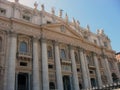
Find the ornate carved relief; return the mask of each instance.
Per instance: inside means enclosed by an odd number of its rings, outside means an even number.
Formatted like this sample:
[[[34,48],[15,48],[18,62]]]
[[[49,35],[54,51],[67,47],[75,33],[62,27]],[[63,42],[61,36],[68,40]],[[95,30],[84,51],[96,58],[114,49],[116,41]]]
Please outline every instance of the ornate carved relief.
[[[0,20],[0,29],[5,30],[10,29],[10,23],[5,21]]]
[[[18,24],[14,23],[13,27],[14,31],[15,29],[17,33],[19,33],[33,36],[35,35],[39,36],[40,35],[40,31],[36,29],[29,26]]]

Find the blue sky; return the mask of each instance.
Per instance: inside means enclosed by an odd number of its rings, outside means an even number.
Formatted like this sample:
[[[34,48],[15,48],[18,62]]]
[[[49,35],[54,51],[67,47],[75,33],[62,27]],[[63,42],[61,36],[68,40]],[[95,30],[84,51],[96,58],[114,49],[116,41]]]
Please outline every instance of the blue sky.
[[[111,40],[112,49],[116,51],[116,52],[120,52],[120,42],[119,38],[120,34],[120,0],[36,0],[38,3],[39,4],[38,9],[40,9],[40,5],[43,4],[45,5],[45,8],[48,13],[51,9],[51,7],[54,7],[56,11],[56,15],[58,15],[59,9],[63,9],[64,10],[63,12],[64,14],[67,13],[71,21],[72,17],[76,18],[75,19],[80,21],[80,25],[85,28],[88,23],[92,32],[96,33],[96,29],[100,29],[103,28],[106,35],[107,34],[108,36]],[[35,0],[19,0],[20,2],[21,3],[31,7],[33,7]],[[8,0],[11,1],[15,1],[13,0]]]

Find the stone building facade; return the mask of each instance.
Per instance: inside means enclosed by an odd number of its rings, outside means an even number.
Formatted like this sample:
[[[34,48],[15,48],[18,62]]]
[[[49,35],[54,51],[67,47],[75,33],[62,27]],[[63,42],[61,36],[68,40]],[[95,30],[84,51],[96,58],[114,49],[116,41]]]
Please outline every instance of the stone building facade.
[[[119,71],[120,73],[120,52],[119,52],[115,54],[116,56],[117,63]]]
[[[50,14],[45,11],[44,5],[41,5],[41,10],[37,10],[37,3],[34,4],[35,8],[31,8],[20,4],[19,0],[15,0],[15,2],[10,2],[6,0],[0,0],[0,90],[77,90],[90,88],[95,87],[101,87],[108,84],[112,84],[114,81],[112,75],[114,73],[119,77],[119,73],[118,68],[116,65],[115,53],[111,47],[110,40],[104,32],[103,30],[97,30],[97,33],[91,32],[88,24],[86,28],[81,27],[79,21],[74,20],[70,22],[67,13],[63,19],[62,9],[59,13],[59,16],[55,15],[55,11],[53,7]]]

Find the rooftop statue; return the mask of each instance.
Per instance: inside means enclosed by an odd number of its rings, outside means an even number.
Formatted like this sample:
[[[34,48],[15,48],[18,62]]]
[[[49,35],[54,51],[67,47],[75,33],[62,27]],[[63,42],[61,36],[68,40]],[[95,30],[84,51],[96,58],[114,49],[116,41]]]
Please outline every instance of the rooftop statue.
[[[90,30],[90,26],[87,24],[87,30],[89,31]]]
[[[51,11],[54,16],[55,12],[54,7],[52,7],[51,10]]]
[[[61,8],[59,12],[59,17],[62,17],[62,14],[63,10]]]
[[[37,9],[38,5],[38,3],[36,1],[34,4],[35,9]]]
[[[65,19],[67,23],[68,21],[68,16],[66,12]]]
[[[43,3],[41,6],[42,11],[44,11],[44,7],[45,8]]]
[[[20,0],[16,0],[14,1],[18,3],[19,1]]]
[[[74,16],[72,20],[72,21],[75,26],[76,24],[76,20],[75,22]]]

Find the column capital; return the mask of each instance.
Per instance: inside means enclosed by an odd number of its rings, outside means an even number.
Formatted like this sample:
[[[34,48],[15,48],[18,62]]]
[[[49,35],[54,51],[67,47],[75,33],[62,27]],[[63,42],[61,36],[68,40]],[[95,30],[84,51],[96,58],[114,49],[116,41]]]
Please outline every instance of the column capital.
[[[60,43],[59,44],[58,40],[53,40],[53,44],[56,46],[58,46]]]
[[[75,49],[74,48],[73,44],[69,44],[69,48],[71,49]]]
[[[83,53],[84,49],[80,47],[79,47],[78,46],[79,51],[82,51]]]
[[[33,42],[37,42],[40,38],[39,36],[35,35],[33,37]]]
[[[8,37],[17,37],[17,33],[15,31],[11,30],[10,30],[6,33],[10,36]]]
[[[93,57],[94,56],[97,56],[97,53],[96,52],[92,52]]]
[[[103,54],[101,56],[104,58],[108,58],[108,56]]]
[[[40,38],[41,42],[46,43],[47,39],[45,38],[41,38],[41,40]]]

